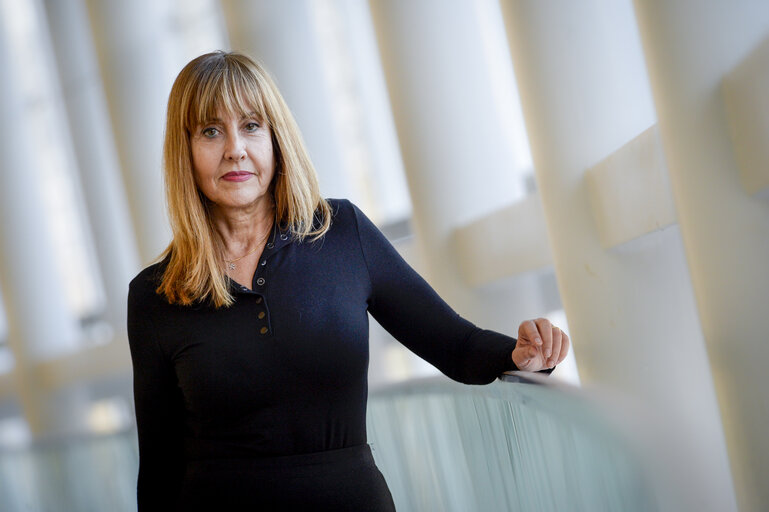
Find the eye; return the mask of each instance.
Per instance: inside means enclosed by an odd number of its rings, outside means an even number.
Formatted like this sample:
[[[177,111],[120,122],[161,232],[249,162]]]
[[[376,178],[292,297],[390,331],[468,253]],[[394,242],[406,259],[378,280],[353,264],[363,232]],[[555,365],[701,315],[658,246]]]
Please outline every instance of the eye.
[[[244,127],[247,132],[253,132],[257,131],[259,127],[258,123],[251,121],[253,122],[250,122],[246,123]]]
[[[219,130],[213,127],[207,127],[201,131],[201,133],[204,137],[208,138],[212,138],[219,134]]]

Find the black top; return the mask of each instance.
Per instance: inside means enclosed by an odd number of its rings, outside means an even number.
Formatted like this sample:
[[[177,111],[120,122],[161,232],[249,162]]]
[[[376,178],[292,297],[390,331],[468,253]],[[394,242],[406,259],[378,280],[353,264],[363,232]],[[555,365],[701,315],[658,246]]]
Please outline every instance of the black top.
[[[134,370],[134,391],[140,455],[138,503],[173,501],[177,496],[187,460],[290,455],[345,448],[366,443],[365,414],[366,409],[369,325],[367,312],[404,345],[452,379],[469,384],[487,384],[506,370],[516,369],[510,356],[517,340],[503,334],[480,329],[454,312],[412,268],[406,263],[371,221],[348,200],[329,200],[333,210],[332,227],[320,241],[296,242],[287,231],[278,230],[273,242],[267,243],[253,278],[253,291],[231,281],[235,302],[231,307],[216,309],[208,305],[173,306],[155,292],[164,263],[148,266],[131,282],[128,301],[128,334]]]

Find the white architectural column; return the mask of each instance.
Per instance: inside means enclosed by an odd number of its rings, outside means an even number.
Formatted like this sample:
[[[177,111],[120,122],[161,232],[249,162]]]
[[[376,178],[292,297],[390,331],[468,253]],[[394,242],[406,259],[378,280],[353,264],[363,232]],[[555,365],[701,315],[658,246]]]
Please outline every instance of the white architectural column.
[[[165,0],[139,0],[127,2],[119,0],[88,0],[89,13],[100,62],[115,140],[126,186],[142,264],[148,264],[170,243],[170,232],[165,207],[161,157],[167,98],[174,76],[174,71],[169,50],[167,19],[164,14]]]
[[[72,137],[91,226],[99,260],[102,280],[106,290],[108,320],[114,329],[121,330],[125,328],[126,301],[128,284],[139,268],[139,259],[114,141],[91,34],[91,29],[84,0],[45,0],[47,15]]]
[[[545,314],[537,275],[516,277],[514,285],[482,290],[472,288],[463,280],[452,234],[455,229],[523,197],[524,182],[515,174],[517,167],[516,154],[501,117],[507,114],[495,102],[492,64],[487,58],[486,38],[493,34],[494,27],[484,27],[481,13],[474,2],[454,0],[386,0],[370,2],[413,206],[413,220],[427,279],[458,312],[481,326],[516,335],[517,326],[524,319]],[[504,34],[497,14],[497,32],[504,48]],[[493,236],[505,237],[511,234],[500,231]],[[482,243],[476,250],[484,251]]]
[[[667,157],[681,230],[721,408],[740,509],[746,511],[769,510],[769,487],[765,484],[769,470],[769,439],[766,434],[769,417],[767,366],[769,359],[769,208],[766,201],[748,194],[740,182],[740,173],[730,135],[722,92],[722,80],[769,36],[769,4],[764,0],[742,0],[725,3],[715,0],[700,2],[645,0],[635,2],[664,147]]]
[[[17,394],[31,431],[36,435],[41,435],[58,429],[57,420],[46,405],[45,393],[34,373],[35,360],[63,346],[73,345],[80,333],[78,324],[67,303],[61,276],[56,273],[55,256],[43,209],[37,181],[35,145],[41,143],[40,133],[56,127],[24,126],[23,96],[14,80],[17,74],[13,72],[15,63],[11,61],[7,42],[0,31],[0,69],[6,70],[0,84],[0,119],[10,120],[0,127],[0,236],[0,283],[7,314],[9,345],[15,358],[14,379]]]
[[[223,6],[232,48],[246,53],[264,64],[273,77],[300,127],[313,162],[319,174],[322,194],[327,197],[348,197],[354,200],[354,188],[346,177],[340,141],[334,128],[334,121],[329,90],[323,73],[319,34],[314,25],[311,0],[293,0],[289,2],[276,2],[269,0],[223,0]]]
[[[668,482],[675,493],[662,498],[663,510],[734,511],[735,505],[720,417],[686,261],[678,230],[673,228],[644,236],[647,242],[625,250],[604,250],[591,211],[585,171],[643,132],[656,121],[631,1],[607,2],[596,0],[561,2],[534,0],[503,0],[503,8],[554,259],[555,268],[582,379],[585,384],[614,389],[640,400],[651,413],[641,429],[656,433],[653,456],[665,458]]]

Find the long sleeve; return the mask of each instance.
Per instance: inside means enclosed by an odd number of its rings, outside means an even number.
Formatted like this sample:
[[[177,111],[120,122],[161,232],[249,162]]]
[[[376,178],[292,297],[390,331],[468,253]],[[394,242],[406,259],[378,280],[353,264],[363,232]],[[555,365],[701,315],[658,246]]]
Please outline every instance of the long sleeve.
[[[183,433],[183,403],[171,364],[163,354],[153,333],[155,329],[152,308],[158,299],[145,277],[140,274],[131,284],[129,289],[127,322],[129,342],[133,366],[134,394],[140,461],[137,490],[139,512],[173,510],[178,497],[184,470]]]
[[[371,282],[371,295],[369,301],[369,311],[376,320],[399,341],[412,351],[435,366],[450,378],[468,384],[488,384],[505,371],[516,369],[511,356],[516,343],[514,338],[493,331],[481,329],[460,316],[443,301],[427,282],[410,267],[373,223],[353,204],[361,247]]]

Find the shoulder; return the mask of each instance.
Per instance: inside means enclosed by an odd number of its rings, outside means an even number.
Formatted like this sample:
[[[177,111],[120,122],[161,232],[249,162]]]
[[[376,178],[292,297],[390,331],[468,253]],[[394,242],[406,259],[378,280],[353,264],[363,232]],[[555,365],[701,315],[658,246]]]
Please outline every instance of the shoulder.
[[[156,295],[155,291],[160,284],[164,271],[167,265],[167,260],[162,260],[146,267],[137,274],[131,281],[129,285],[129,295],[138,298],[145,298]]]
[[[329,229],[323,236],[324,243],[330,242],[335,244],[342,243],[350,247],[358,247],[361,241],[361,235],[365,235],[371,228],[368,226],[374,226],[371,222],[354,203],[347,199],[337,199],[331,198],[325,200],[330,207],[331,223]]]
[[[351,230],[355,231],[357,224],[357,216],[358,208],[352,202],[347,199],[341,199],[329,198],[325,200],[329,204],[331,211],[331,225],[330,232],[342,232]]]
[[[331,208],[332,224],[333,225],[356,228],[360,220],[364,215],[358,207],[354,203],[347,199],[336,199],[330,198],[326,200]]]
[[[332,219],[335,219],[340,216],[344,217],[349,215],[354,211],[355,207],[351,201],[347,199],[341,198],[325,198],[331,209]]]

